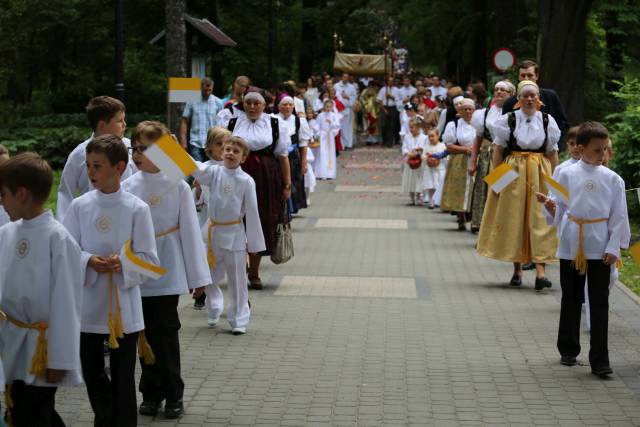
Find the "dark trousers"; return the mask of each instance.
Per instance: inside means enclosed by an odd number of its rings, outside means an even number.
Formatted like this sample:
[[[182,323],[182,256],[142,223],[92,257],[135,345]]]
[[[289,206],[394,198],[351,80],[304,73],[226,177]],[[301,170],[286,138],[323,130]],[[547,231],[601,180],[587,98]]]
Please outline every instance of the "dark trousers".
[[[167,295],[165,296],[143,297],[142,302],[145,327],[145,336],[154,353],[156,360],[155,364],[147,365],[141,360],[141,374],[139,389],[143,396],[144,401],[160,402],[165,399],[169,404],[183,399],[184,385],[181,374],[179,336],[178,332],[181,326],[177,310],[179,295]]]
[[[395,106],[386,107],[387,112],[381,111],[382,115],[378,117],[382,118],[381,129],[383,140],[384,146],[391,146],[399,141],[399,113]]]
[[[108,335],[103,334],[81,333],[80,347],[82,370],[91,406],[95,414],[94,426],[104,427],[117,426],[137,426],[137,409],[135,383],[135,367],[137,355],[137,342],[138,332],[125,334],[123,338],[118,340],[119,348],[110,350],[110,378],[106,375],[104,360],[104,342]]]
[[[65,425],[59,414],[55,410],[55,399],[56,387],[44,387],[28,385],[21,381],[14,381],[11,385],[11,395],[14,405],[10,412],[14,427],[56,427]]]
[[[585,279],[588,275],[588,290],[591,313],[591,326],[589,360],[592,368],[609,367],[608,346],[608,324],[610,267],[599,260],[588,260],[587,275],[580,275],[570,260],[560,259],[560,279],[562,291],[560,319],[557,346],[560,354],[564,356],[575,357],[580,353],[581,348],[579,340],[580,334],[581,311],[584,295]]]

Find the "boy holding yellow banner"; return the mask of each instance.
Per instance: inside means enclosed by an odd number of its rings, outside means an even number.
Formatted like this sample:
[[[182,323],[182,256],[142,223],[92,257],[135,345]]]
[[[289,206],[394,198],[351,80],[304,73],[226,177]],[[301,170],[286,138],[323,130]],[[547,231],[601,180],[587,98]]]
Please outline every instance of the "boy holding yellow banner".
[[[146,343],[143,337],[144,324],[140,289],[139,285],[147,281],[149,277],[157,277],[163,274],[163,269],[157,267],[158,260],[152,219],[148,205],[135,196],[121,189],[120,180],[129,160],[127,148],[119,137],[114,135],[103,135],[93,139],[86,147],[87,171],[88,178],[95,189],[73,200],[64,218],[64,224],[81,248],[82,265],[87,267],[83,292],[80,352],[83,376],[97,425],[135,426],[137,422],[137,411],[135,382],[136,346]],[[103,342],[108,336],[110,351],[110,380],[105,371]]]
[[[620,248],[628,248],[630,233],[625,194],[625,184],[621,177],[602,165],[608,143],[608,131],[602,124],[595,122],[585,122],[579,128],[576,141],[582,159],[558,173],[558,182],[548,178],[555,189],[550,197],[537,193],[537,199],[548,213],[547,222],[558,227],[560,239],[557,256],[560,260],[560,276],[562,291],[561,310],[557,345],[561,356],[561,364],[573,366],[580,351],[580,323],[585,281],[588,275],[588,295],[591,312],[591,344],[589,359],[592,373],[604,378],[612,373],[608,352],[608,305],[610,274],[620,256]]]
[[[207,265],[205,250],[200,238],[200,228],[190,188],[184,180],[173,181],[146,157],[145,153],[163,137],[170,137],[169,131],[162,123],[154,121],[143,121],[137,125],[132,135],[132,158],[140,172],[134,175],[122,183],[122,188],[146,202],[149,206],[155,231],[156,243],[161,264],[167,268],[167,273],[158,279],[150,278],[140,286],[145,327],[145,335],[156,357],[156,364],[141,363],[141,373],[139,389],[144,397],[138,412],[143,415],[155,416],[165,400],[164,414],[166,418],[172,419],[184,414],[183,399],[184,383],[181,377],[179,331],[181,325],[178,313],[178,303],[180,295],[211,283],[211,278]],[[174,140],[169,141],[177,146]]]

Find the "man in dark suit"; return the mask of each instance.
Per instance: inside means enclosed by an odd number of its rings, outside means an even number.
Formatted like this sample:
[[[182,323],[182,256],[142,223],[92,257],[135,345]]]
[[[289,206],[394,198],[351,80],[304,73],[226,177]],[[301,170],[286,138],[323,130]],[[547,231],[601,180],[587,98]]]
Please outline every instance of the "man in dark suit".
[[[555,119],[561,132],[561,137],[559,143],[560,151],[565,151],[565,146],[564,139],[569,127],[569,125],[565,110],[558,95],[554,90],[540,88],[540,99],[544,105],[541,110],[550,115]],[[519,81],[529,80],[537,83],[539,76],[539,68],[536,62],[529,60],[525,60],[519,66]],[[512,111],[517,101],[517,97],[513,96],[504,103],[502,113],[505,114]]]

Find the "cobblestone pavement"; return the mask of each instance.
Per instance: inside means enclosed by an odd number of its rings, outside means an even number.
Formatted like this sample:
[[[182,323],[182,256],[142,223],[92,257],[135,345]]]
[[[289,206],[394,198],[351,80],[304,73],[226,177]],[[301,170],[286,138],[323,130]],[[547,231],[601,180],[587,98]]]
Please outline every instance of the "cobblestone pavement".
[[[341,155],[338,181],[321,181],[312,197],[312,206],[294,221],[295,259],[281,267],[265,262],[262,274],[266,290],[250,292],[253,310],[249,334],[234,338],[225,322],[213,329],[206,328],[206,312],[192,310],[189,296],[181,299],[181,337],[186,415],[178,421],[140,416],[139,424],[248,425],[516,425],[640,425],[640,307],[617,287],[611,292],[610,351],[614,376],[605,382],[591,375],[586,358],[589,335],[583,331],[584,350],[576,367],[561,366],[555,345],[560,299],[557,265],[548,269],[554,288],[539,294],[533,290],[533,272],[526,272],[523,288],[509,288],[510,265],[481,258],[474,252],[475,236],[457,231],[453,217],[438,211],[406,206],[407,197],[399,193],[400,175],[398,150],[361,148]],[[74,426],[91,425],[92,415],[83,387],[58,391],[57,406],[66,422]]]

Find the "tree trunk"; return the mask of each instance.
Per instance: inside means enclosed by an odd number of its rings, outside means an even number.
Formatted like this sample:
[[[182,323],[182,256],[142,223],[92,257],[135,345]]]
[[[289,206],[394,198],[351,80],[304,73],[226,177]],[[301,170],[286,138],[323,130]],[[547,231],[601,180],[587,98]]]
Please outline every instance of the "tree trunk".
[[[607,91],[612,92],[620,89],[620,85],[614,81],[622,81],[624,77],[622,72],[624,64],[624,53],[626,38],[624,33],[620,31],[619,13],[615,10],[610,10],[605,13],[603,23],[604,24],[607,55],[609,66],[606,68],[608,72],[605,84]]]
[[[299,51],[299,70],[298,81],[302,82],[306,82],[307,78],[313,73],[314,67],[314,59],[317,54],[316,48],[317,46],[317,38],[316,19],[314,19],[311,10],[317,10],[318,4],[318,0],[303,0],[302,3],[303,10],[307,10],[307,13],[303,13],[303,18],[301,32],[301,44],[302,48]]]
[[[166,17],[166,71],[167,77],[186,77],[186,30],[184,16],[186,5],[186,0],[167,0],[165,9]],[[174,134],[178,135],[180,119],[184,104],[171,103],[168,108],[168,127]]]
[[[584,106],[584,81],[586,62],[586,21],[592,5],[592,0],[566,0],[561,2],[549,0],[540,0],[538,10],[539,31],[538,40],[538,60],[540,67],[540,86],[556,90],[565,106],[570,124],[575,125],[583,120]]]

